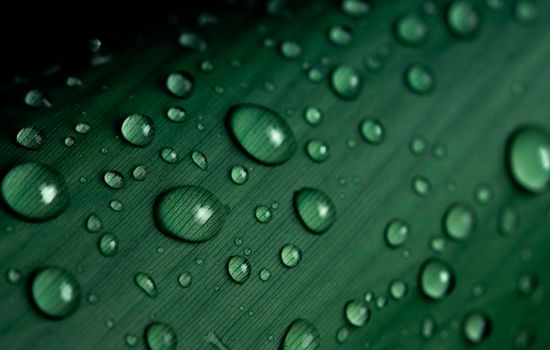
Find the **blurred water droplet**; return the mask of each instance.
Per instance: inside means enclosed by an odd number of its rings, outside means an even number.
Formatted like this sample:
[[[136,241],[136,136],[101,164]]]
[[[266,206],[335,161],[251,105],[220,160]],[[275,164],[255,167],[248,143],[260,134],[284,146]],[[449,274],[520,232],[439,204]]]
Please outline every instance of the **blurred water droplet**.
[[[153,322],[146,327],[145,332],[145,342],[149,350],[176,350],[178,342],[176,334],[172,327],[167,324],[159,322]]]
[[[36,271],[32,279],[30,291],[33,304],[44,315],[52,318],[59,319],[66,318],[77,310],[79,306],[81,296],[79,284],[73,275],[67,271],[63,269],[55,267],[49,267]]]
[[[361,327],[366,324],[370,317],[370,311],[368,307],[362,302],[357,300],[353,300],[346,303],[344,312],[346,320],[350,324],[355,327]]]
[[[83,85],[83,84],[82,80],[77,77],[72,76],[68,76],[65,83],[68,87],[79,87]]]
[[[16,136],[16,142],[20,145],[28,149],[34,150],[38,150],[42,146],[44,141],[44,137],[42,133],[38,128],[34,127],[25,127],[20,129]]]
[[[459,0],[451,3],[447,10],[446,19],[447,26],[452,34],[460,38],[470,37],[476,34],[480,28],[481,18],[478,10],[469,1]]]
[[[435,81],[435,76],[431,69],[427,66],[423,64],[413,64],[406,69],[405,74],[405,84],[410,91],[421,96],[430,92],[434,89]]]
[[[5,274],[7,282],[11,284],[16,284],[20,282],[22,278],[22,273],[19,269],[15,268],[9,268],[6,272],[6,274]]]
[[[52,104],[42,91],[38,90],[29,90],[25,96],[24,101],[27,105],[36,108],[47,108],[52,107]]]
[[[237,283],[241,284],[247,281],[251,274],[251,266],[248,260],[241,256],[233,256],[228,259],[227,268],[230,278]]]
[[[429,339],[433,337],[437,329],[437,324],[435,319],[431,316],[426,316],[421,322],[421,328],[420,332],[421,336],[425,339]]]
[[[462,330],[463,334],[467,341],[473,344],[478,344],[487,339],[490,335],[492,331],[492,325],[490,319],[485,315],[479,312],[473,312],[466,316],[463,321]]]
[[[152,298],[156,298],[158,295],[158,290],[156,284],[152,278],[148,275],[144,273],[140,272],[134,275],[134,283],[148,296]]]
[[[205,40],[199,35],[195,33],[186,31],[181,33],[178,39],[179,45],[186,49],[202,52],[206,50],[207,44]]]
[[[284,57],[288,59],[294,59],[298,57],[302,52],[302,48],[298,43],[291,41],[283,41],[280,47],[280,51],[283,56]]]
[[[349,26],[334,25],[329,28],[328,34],[328,38],[331,43],[336,46],[346,46],[350,44],[353,37],[352,30]]]
[[[307,123],[312,126],[316,126],[320,124],[323,120],[323,116],[321,112],[318,108],[314,107],[309,107],[305,110],[304,114],[304,118]]]
[[[420,196],[426,196],[430,193],[431,189],[431,182],[426,177],[419,175],[415,175],[413,178],[412,182],[412,186],[415,193]]]
[[[414,13],[409,13],[398,18],[394,25],[394,33],[397,40],[403,44],[411,46],[417,46],[424,42],[428,34],[428,27],[426,23],[423,18],[419,15]]]
[[[170,73],[166,81],[166,86],[169,92],[173,94],[176,97],[185,99],[190,97],[193,93],[195,88],[195,82],[193,76],[189,73],[185,71]]]
[[[529,0],[518,0],[514,2],[513,9],[513,16],[518,23],[523,24],[529,24],[535,21],[538,16],[538,10],[534,2]]]
[[[361,89],[362,83],[362,79],[358,71],[350,66],[340,65],[334,69],[331,73],[330,81],[330,85],[335,94],[340,97],[344,99],[352,99],[358,96]]]
[[[362,120],[359,126],[359,130],[363,140],[372,145],[376,145],[380,144],[384,141],[385,137],[385,130],[381,122],[375,119],[366,118]]]
[[[435,300],[439,300],[443,299],[453,291],[455,284],[455,275],[451,268],[444,262],[434,258],[430,258],[424,262],[420,270],[419,282],[420,289],[423,294],[430,299]]]

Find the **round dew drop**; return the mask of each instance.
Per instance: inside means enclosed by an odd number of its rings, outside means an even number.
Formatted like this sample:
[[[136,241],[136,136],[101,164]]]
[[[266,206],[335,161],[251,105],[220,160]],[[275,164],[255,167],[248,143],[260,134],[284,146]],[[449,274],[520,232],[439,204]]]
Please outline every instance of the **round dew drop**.
[[[63,269],[55,267],[49,267],[36,271],[32,279],[30,291],[33,304],[45,316],[57,319],[66,318],[77,310],[79,306],[81,297],[80,285],[72,274]]]

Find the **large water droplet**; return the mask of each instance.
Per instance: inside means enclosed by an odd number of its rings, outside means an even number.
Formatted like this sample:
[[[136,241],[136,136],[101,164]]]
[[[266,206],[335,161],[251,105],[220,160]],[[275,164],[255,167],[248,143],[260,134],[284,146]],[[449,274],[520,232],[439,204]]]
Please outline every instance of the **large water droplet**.
[[[473,36],[479,29],[481,20],[480,15],[476,8],[468,1],[458,0],[460,1],[454,1],[449,7],[447,11],[446,20],[447,25],[451,33],[456,36],[461,38]]]
[[[136,113],[128,116],[124,120],[121,127],[121,133],[124,139],[129,143],[135,146],[144,147],[151,143],[154,137],[156,131],[153,123],[152,119],[144,115]]]
[[[150,297],[155,299],[158,295],[158,290],[156,284],[152,278],[148,275],[144,273],[140,272],[135,274],[134,279],[134,283],[145,293]]]
[[[2,181],[1,190],[4,201],[13,211],[26,219],[33,220],[47,220],[59,215],[69,206],[69,193],[64,179],[58,172],[48,166],[38,163],[23,163],[12,168],[6,175]]]
[[[313,350],[320,349],[320,335],[318,330],[311,322],[304,319],[297,319],[291,323],[284,337],[282,345],[282,350]]]
[[[17,133],[16,138],[16,142],[20,145],[28,149],[35,150],[39,149],[43,145],[44,137],[41,131],[35,127],[24,127]]]
[[[54,267],[49,267],[37,271],[32,279],[31,286],[31,291],[32,302],[40,312],[49,317],[60,319],[68,316],[75,312],[79,306],[81,297],[80,286],[72,274],[63,269]]]
[[[352,99],[356,97],[359,93],[361,89],[362,83],[362,78],[357,70],[349,66],[341,65],[334,69],[331,74],[330,81],[330,85],[335,93],[340,97],[344,99]]]
[[[232,135],[238,144],[251,156],[260,162],[269,165],[278,165],[287,161],[294,154],[296,147],[296,141],[292,131],[284,119],[274,111],[263,106],[250,104],[232,106],[228,114],[228,126]]]
[[[398,41],[406,45],[415,46],[419,45],[426,39],[428,32],[428,27],[426,23],[423,18],[418,15],[414,13],[410,13],[399,17],[394,26],[394,32],[396,37]]]
[[[169,91],[175,96],[181,98],[189,98],[194,91],[195,85],[194,79],[190,73],[183,71],[172,73],[167,77],[166,86]]]
[[[360,327],[366,324],[369,319],[370,315],[370,311],[368,307],[361,301],[354,300],[346,303],[345,308],[345,312],[344,310],[346,320],[353,326]]]
[[[440,300],[444,298],[453,291],[455,284],[455,280],[454,273],[450,267],[444,262],[434,258],[429,258],[422,266],[420,270],[419,281],[421,292],[427,297],[434,300]]]
[[[208,240],[217,235],[221,230],[223,226],[225,218],[225,211],[222,203],[216,196],[204,188],[197,186],[183,186],[171,190],[162,194],[157,200],[154,211],[156,223],[159,229],[166,234],[176,238],[192,242],[200,242]]]
[[[490,319],[485,315],[479,312],[473,312],[465,317],[462,328],[463,334],[467,341],[473,344],[479,344],[484,340],[488,338],[492,331],[492,327]]]
[[[545,191],[548,187],[550,183],[550,136],[544,131],[538,128],[528,126],[517,129],[512,135],[509,142],[507,156],[510,171],[516,183],[526,190],[535,193],[539,193]]]
[[[172,327],[167,324],[159,322],[153,322],[146,327],[145,332],[145,340],[147,347],[151,350],[175,350],[177,347],[177,336],[175,332]]]
[[[459,241],[464,240],[471,235],[475,228],[475,215],[471,208],[464,204],[454,204],[448,208],[445,214],[443,224],[444,229],[448,236],[453,239]]]
[[[227,265],[227,269],[230,276],[232,280],[240,284],[246,282],[249,278],[251,274],[251,266],[248,260],[241,256],[232,256],[228,261]]]
[[[313,188],[303,188],[294,193],[294,205],[297,215],[306,228],[310,231],[318,234],[326,232],[334,223],[336,220],[336,209],[334,203],[325,193]]]

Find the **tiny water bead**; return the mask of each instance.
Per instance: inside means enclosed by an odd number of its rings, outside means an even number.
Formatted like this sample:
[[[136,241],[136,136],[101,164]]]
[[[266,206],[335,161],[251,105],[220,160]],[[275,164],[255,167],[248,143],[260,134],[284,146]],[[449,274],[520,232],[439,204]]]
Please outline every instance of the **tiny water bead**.
[[[127,334],[125,337],[125,342],[128,347],[132,348],[136,346],[137,346],[138,340],[137,336],[136,336],[132,334]]]
[[[118,251],[118,240],[116,236],[110,233],[106,233],[101,236],[101,237],[98,244],[99,249],[102,255],[106,257],[111,257],[115,255]]]
[[[525,190],[534,193],[541,193],[548,189],[550,182],[550,137],[545,130],[532,126],[524,126],[519,128],[511,135],[508,146],[507,153],[507,157],[509,168],[513,178],[518,185]]]
[[[392,248],[396,248],[402,246],[407,238],[410,232],[410,227],[408,223],[401,219],[392,219],[386,227],[385,232],[385,239],[388,246]]]
[[[251,274],[251,266],[248,260],[241,256],[233,256],[228,259],[227,268],[229,275],[234,282],[241,284],[247,281]]]
[[[191,273],[187,272],[183,272],[185,273],[180,274],[178,278],[178,282],[181,287],[183,288],[187,288],[191,286],[192,282],[192,277]]]
[[[437,329],[437,324],[435,319],[431,316],[427,316],[422,319],[421,324],[421,328],[420,332],[421,336],[425,339],[429,339],[433,337]]]
[[[72,147],[75,143],[75,139],[73,138],[74,137],[68,136],[64,138],[63,142],[66,147]]]
[[[298,217],[302,223],[310,232],[318,234],[324,233],[333,225],[336,220],[336,208],[333,202],[329,196],[323,192],[319,190],[311,188],[302,188],[294,193],[293,200],[295,210]]]
[[[134,278],[134,282],[145,294],[151,298],[156,298],[158,295],[158,290],[156,284],[152,278],[148,275],[142,272],[140,272],[135,274]]]
[[[179,158],[178,154],[173,148],[169,147],[165,147],[163,148],[162,148],[160,153],[161,159],[170,164],[174,164],[178,162]]]
[[[477,184],[474,190],[474,198],[477,203],[481,205],[485,205],[492,201],[495,195],[493,189],[490,185],[486,184]]]
[[[296,150],[296,142],[294,134],[285,120],[276,112],[266,107],[252,104],[244,104],[231,107],[228,114],[228,128],[237,144],[249,155],[258,161],[267,165],[279,165],[289,160]]]
[[[457,203],[450,206],[445,213],[443,221],[443,227],[446,234],[451,238],[457,241],[461,241],[467,239],[471,235],[475,228],[476,220],[473,210],[466,204]]]
[[[142,181],[146,178],[148,171],[147,167],[144,165],[136,165],[132,171],[132,176],[134,180],[138,181]]]
[[[230,175],[231,179],[235,184],[240,185],[241,185],[247,182],[249,177],[247,168],[241,165],[236,165],[231,168]]]
[[[328,34],[328,38],[331,43],[336,46],[345,46],[349,45],[353,37],[352,33],[352,29],[347,26],[335,25],[329,28]]]
[[[159,229],[164,233],[174,238],[180,239],[191,242],[202,242],[210,239],[217,235],[222,229],[225,219],[225,209],[222,203],[214,194],[203,188],[198,186],[182,186],[168,191],[160,195],[155,205],[154,211],[155,221]]]
[[[34,127],[25,127],[20,129],[16,136],[16,142],[21,146],[31,150],[39,150],[42,146],[44,141],[44,137],[42,133],[38,128]]]
[[[346,342],[348,340],[350,332],[348,328],[346,327],[342,327],[338,329],[336,335],[336,341],[338,344],[342,344]]]
[[[205,40],[199,34],[192,32],[188,31],[184,31],[179,35],[178,42],[180,46],[186,49],[201,52],[206,50],[207,44]]]
[[[351,325],[355,327],[361,327],[365,325],[369,319],[370,315],[370,311],[368,307],[361,301],[354,300],[346,303],[344,311],[346,320]]]
[[[16,268],[9,268],[6,272],[5,276],[8,283],[12,284],[16,284],[20,282],[22,278],[22,271]]]
[[[267,269],[265,269],[265,268],[261,270],[259,274],[260,279],[265,282],[265,281],[269,280],[271,276],[271,272]]]
[[[305,147],[308,157],[313,161],[319,163],[326,161],[330,156],[330,150],[329,146],[325,141],[317,139],[312,139],[307,142]]]
[[[91,233],[99,232],[103,227],[103,223],[100,217],[95,214],[90,214],[86,219],[85,224],[86,230]]]
[[[420,196],[427,196],[431,190],[431,182],[426,177],[418,175],[417,175],[413,177],[412,184],[413,189],[416,194]]]
[[[91,129],[91,125],[89,123],[83,122],[78,122],[75,127],[75,131],[80,134],[87,134],[89,133]]]
[[[321,112],[318,108],[314,107],[309,107],[305,110],[304,114],[304,118],[307,123],[312,126],[315,126],[320,125],[323,119],[323,116]]]
[[[113,211],[118,212],[122,211],[124,207],[123,203],[119,200],[112,200],[109,202],[109,206]]]
[[[405,84],[410,91],[418,95],[424,95],[429,93],[434,90],[435,80],[435,76],[432,70],[427,66],[423,64],[413,64],[406,69],[405,74]]]
[[[318,330],[310,321],[303,319],[296,319],[291,324],[287,330],[283,339],[281,349],[284,350],[315,350],[320,349],[321,345],[320,335]]]
[[[513,16],[516,21],[521,24],[529,24],[535,21],[538,15],[538,11],[536,6],[534,2],[529,0],[518,0],[514,2],[513,9]]]
[[[539,281],[538,277],[532,274],[527,273],[523,273],[518,277],[516,285],[517,285],[517,290],[520,295],[524,296],[528,296],[532,295],[539,285]]]
[[[287,267],[291,268],[296,266],[300,263],[302,255],[302,253],[300,249],[296,246],[292,244],[286,244],[281,250],[280,255],[282,263]]]
[[[55,267],[47,267],[36,272],[32,279],[30,291],[33,304],[44,315],[52,318],[59,319],[67,317],[76,311],[79,306],[81,297],[80,286],[74,276],[66,270]]]
[[[465,317],[463,321],[462,328],[462,332],[465,338],[469,343],[474,344],[478,344],[487,339],[490,335],[492,331],[492,325],[490,319],[485,314],[478,312],[472,312]]]
[[[460,38],[470,37],[478,32],[481,22],[481,18],[477,9],[469,1],[459,0],[451,3],[451,4],[448,8],[446,15],[446,20],[447,26],[452,34]]]
[[[283,41],[280,47],[280,51],[283,56],[284,57],[288,59],[294,59],[298,57],[302,52],[302,48],[298,43],[291,41]]]
[[[408,291],[408,286],[404,281],[400,280],[395,280],[390,283],[389,289],[389,293],[391,297],[395,300],[400,300],[404,298],[407,295]]]
[[[147,347],[151,350],[175,350],[177,347],[177,336],[175,332],[172,327],[167,324],[159,322],[153,322],[146,327],[144,336]]]
[[[195,84],[194,79],[190,73],[184,71],[180,71],[169,74],[166,81],[166,86],[169,92],[173,94],[176,97],[185,99],[190,97],[193,93],[195,88]]]
[[[340,65],[334,69],[331,73],[330,80],[330,85],[335,94],[340,97],[344,99],[353,99],[357,97],[361,89],[362,84],[362,80],[361,76],[357,70],[349,66],[344,65]]]
[[[176,106],[175,107],[171,107],[167,110],[166,115],[169,120],[176,123],[180,123],[184,121],[186,118],[187,114],[186,110],[180,107]]]
[[[1,184],[1,191],[3,199],[9,208],[22,217],[29,220],[46,220],[51,219],[59,215],[66,210],[69,204],[69,192],[64,179],[57,171],[50,167],[39,163],[23,163],[12,168],[4,177]]]
[[[385,137],[385,129],[383,125],[379,120],[367,118],[368,119],[363,119],[360,123],[359,128],[360,134],[364,141],[372,145],[379,145],[384,141]]]
[[[198,168],[202,170],[206,170],[208,167],[208,161],[205,154],[199,151],[192,151],[191,156],[191,158],[193,162]]]
[[[428,298],[434,300],[439,300],[443,299],[453,291],[455,284],[455,276],[453,271],[448,264],[440,260],[433,258],[428,258],[421,267],[419,277],[419,286],[422,293]]]
[[[116,171],[108,171],[103,174],[103,179],[106,185],[113,189],[120,189],[124,187],[124,176],[120,173]]]
[[[139,147],[144,147],[150,144],[154,137],[156,130],[152,119],[147,116],[140,114],[136,113],[130,115],[126,117],[122,123],[121,128],[121,133],[124,139],[130,144]]]
[[[267,223],[271,221],[273,217],[272,209],[267,206],[261,205],[255,208],[255,210],[254,214],[258,222],[263,223]]]
[[[376,308],[380,310],[384,308],[385,308],[388,303],[388,302],[387,298],[383,295],[381,295],[377,297],[375,301]]]
[[[409,13],[398,18],[394,25],[394,33],[396,38],[400,43],[411,46],[417,46],[423,42],[424,42],[428,34],[428,27],[426,23],[420,15],[413,13]]]
[[[356,18],[364,16],[370,12],[370,5],[368,1],[364,0],[343,0],[341,6],[343,11],[347,16]]]
[[[24,98],[24,101],[28,106],[36,108],[48,108],[52,106],[52,104],[49,99],[43,92],[39,90],[34,89],[28,91]]]
[[[409,145],[410,152],[414,155],[417,156],[424,155],[422,154],[426,153],[428,147],[428,143],[424,137],[420,136],[415,136],[411,141]]]

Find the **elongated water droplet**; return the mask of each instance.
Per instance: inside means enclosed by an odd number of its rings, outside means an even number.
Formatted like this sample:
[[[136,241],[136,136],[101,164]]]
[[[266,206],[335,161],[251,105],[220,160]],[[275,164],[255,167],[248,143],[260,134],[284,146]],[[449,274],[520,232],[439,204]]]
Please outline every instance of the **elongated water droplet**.
[[[472,233],[474,231],[476,222],[475,215],[471,208],[465,204],[454,204],[448,208],[444,216],[443,226],[446,233],[449,237],[455,240],[460,241],[467,239]]]
[[[330,150],[329,146],[325,141],[317,139],[311,139],[306,144],[306,152],[310,159],[315,162],[320,163],[326,161],[330,156]]]
[[[185,109],[175,106],[177,107],[172,107],[167,110],[166,115],[168,119],[174,122],[179,123],[183,122],[186,118],[187,113],[186,113]]]
[[[99,232],[103,227],[103,223],[100,217],[95,214],[92,214],[87,217],[85,224],[87,231],[91,233]]]
[[[356,327],[360,327],[366,324],[369,319],[370,315],[370,311],[368,307],[361,301],[354,300],[346,303],[345,308],[345,318],[352,326]]]
[[[430,258],[424,262],[420,270],[419,281],[420,290],[425,296],[433,300],[439,300],[443,299],[453,291],[455,284],[455,278],[454,273],[450,267],[444,262],[434,258]]]
[[[124,178],[122,174],[116,171],[108,171],[104,173],[103,179],[106,185],[113,189],[120,189],[124,187]]]
[[[412,181],[413,189],[416,194],[420,196],[426,196],[430,193],[431,189],[431,182],[426,177],[419,175],[415,175]]]
[[[106,257],[110,257],[115,256],[118,250],[118,241],[115,235],[114,235],[110,233],[106,233],[101,236],[101,237],[98,244],[101,254]]]
[[[435,76],[431,69],[427,66],[423,64],[413,64],[406,69],[405,74],[405,84],[410,91],[418,95],[423,95],[428,93],[434,90],[435,80]]]
[[[535,127],[527,126],[518,128],[512,135],[509,142],[507,156],[509,168],[515,182],[520,186],[527,191],[535,193],[540,193],[546,190],[550,183],[550,136],[543,130]]]
[[[136,113],[128,116],[124,120],[121,127],[121,133],[123,137],[126,141],[132,145],[140,147],[144,147],[150,144],[154,137],[156,129],[155,128],[152,119],[144,115]]]
[[[359,128],[360,133],[362,138],[368,143],[372,145],[377,145],[383,142],[385,138],[385,130],[381,122],[375,119],[368,118],[361,121]]]
[[[362,83],[362,78],[357,70],[349,66],[341,65],[334,69],[331,74],[330,81],[330,85],[336,95],[344,99],[352,99],[358,96],[361,89]]]
[[[367,15],[370,11],[370,4],[365,0],[343,0],[341,6],[343,11],[347,16],[355,18],[360,17]]]
[[[310,321],[303,319],[297,319],[291,323],[291,324],[287,330],[282,343],[282,350],[313,350],[320,349],[321,344],[319,331],[317,329]]]
[[[171,190],[160,195],[156,203],[154,213],[157,226],[164,233],[174,238],[180,239],[192,242],[200,242],[208,240],[217,235],[222,229],[225,219],[225,211],[222,203],[216,196],[204,188],[197,186],[183,186]]]
[[[41,131],[35,127],[24,127],[17,133],[16,138],[16,142],[20,145],[28,149],[34,150],[38,150],[43,145],[44,137]]]
[[[258,222],[263,223],[267,223],[271,221],[273,217],[273,213],[271,209],[267,206],[262,205],[258,206],[257,206],[254,213],[256,218]]]
[[[208,166],[208,162],[205,154],[199,151],[192,151],[191,156],[191,158],[194,164],[202,170],[206,170]]]
[[[281,255],[281,260],[286,267],[290,267],[291,268],[296,266],[300,263],[302,255],[302,253],[300,249],[296,246],[291,244],[285,244],[281,250],[280,257]]]
[[[179,45],[186,49],[201,52],[205,51],[207,47],[207,43],[199,34],[187,31],[185,31],[180,34],[178,41]]]
[[[75,312],[79,307],[81,296],[80,285],[72,274],[63,269],[55,267],[49,267],[37,271],[32,279],[31,286],[31,294],[32,302],[39,311],[46,316],[58,319],[64,318]]]
[[[424,42],[428,34],[428,27],[426,23],[420,15],[413,13],[409,13],[398,18],[394,26],[394,33],[397,40],[403,44],[411,46],[417,46]]]
[[[410,232],[410,228],[407,222],[401,219],[393,219],[387,224],[385,232],[385,239],[388,246],[392,248],[396,248],[402,246],[407,238]]]
[[[319,190],[311,188],[303,188],[294,193],[294,206],[298,217],[306,228],[313,233],[320,234],[325,232],[333,225],[336,220],[336,209],[332,200],[323,192]]]
[[[336,334],[336,341],[338,344],[342,344],[346,342],[348,340],[350,331],[346,327],[343,327],[339,328]]]
[[[1,190],[3,199],[9,208],[10,208],[17,214],[28,220],[45,220],[53,218],[65,211],[69,204],[69,194],[67,186],[63,177],[56,171],[48,166],[38,163],[24,163],[14,167],[7,173],[2,181]]]
[[[169,147],[165,147],[163,148],[162,148],[160,153],[161,159],[170,164],[174,164],[178,162],[179,158],[178,154],[173,148]]]
[[[144,273],[140,272],[134,275],[134,283],[148,296],[152,298],[156,298],[158,295],[158,290],[156,284],[152,278],[148,275]]]
[[[146,327],[145,332],[145,342],[149,350],[175,350],[177,347],[177,336],[175,332],[172,327],[167,324],[159,322],[153,322]]]
[[[188,288],[192,283],[192,277],[191,273],[187,272],[184,272],[178,277],[178,281],[179,285],[183,288]]]
[[[169,91],[176,97],[185,99],[190,97],[193,93],[195,88],[195,84],[194,79],[190,73],[183,71],[172,73],[167,77],[166,86]]]
[[[228,126],[231,133],[237,143],[253,158],[262,163],[269,165],[279,165],[289,160],[296,150],[296,141],[292,131],[284,119],[278,114],[272,110],[262,106],[250,104],[232,106],[228,114]]]
[[[349,45],[353,37],[351,28],[347,26],[335,25],[330,28],[328,32],[328,38],[331,43],[336,46],[344,46]]]
[[[244,166],[240,165],[236,165],[231,168],[230,175],[231,179],[235,184],[240,185],[244,184],[248,179],[248,171]]]
[[[487,316],[479,312],[473,312],[465,317],[463,321],[462,331],[464,336],[469,343],[474,344],[478,344],[485,340],[490,336],[492,329],[491,321]]]
[[[478,32],[480,26],[481,20],[480,14],[474,6],[469,1],[459,0],[453,2],[448,8],[446,16],[446,23],[451,33],[457,37],[462,38],[470,37],[474,35]]]
[[[437,324],[435,319],[431,316],[426,316],[421,322],[421,332],[420,330],[421,336],[425,339],[429,339],[433,337],[437,329]]]
[[[251,266],[248,260],[241,256],[233,256],[228,259],[227,268],[228,272],[232,280],[240,284],[246,282],[249,278],[251,274]]]
[[[294,59],[298,57],[302,52],[302,48],[301,47],[298,43],[291,41],[282,41],[280,49],[281,53],[285,58],[290,59]]]
[[[146,178],[148,171],[146,166],[144,165],[137,165],[132,171],[132,177],[137,181],[142,181]]]
[[[262,281],[265,282],[270,279],[271,275],[271,273],[267,268],[266,270],[265,268],[260,271],[259,276]]]
[[[65,84],[69,87],[79,87],[83,85],[83,84],[82,80],[77,77],[73,76],[70,76],[66,78]]]
[[[91,125],[89,123],[83,122],[78,122],[75,127],[75,131],[80,134],[87,134],[89,133],[91,129]]]
[[[36,108],[48,108],[52,106],[52,104],[50,101],[42,91],[38,90],[29,90],[25,96],[24,101],[27,105]]]

